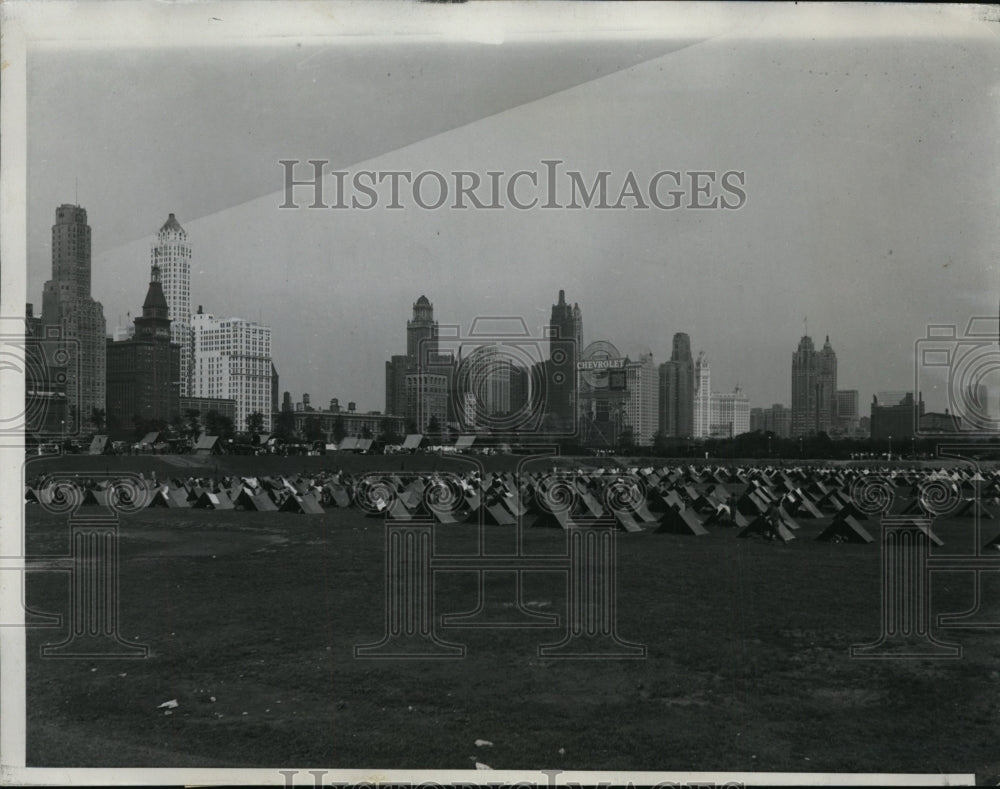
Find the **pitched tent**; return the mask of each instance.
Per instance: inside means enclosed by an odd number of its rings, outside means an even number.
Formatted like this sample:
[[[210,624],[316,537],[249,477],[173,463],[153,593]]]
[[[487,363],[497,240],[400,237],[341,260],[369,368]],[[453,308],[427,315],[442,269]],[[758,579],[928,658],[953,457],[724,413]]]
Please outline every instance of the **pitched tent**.
[[[866,529],[852,516],[836,519],[817,537],[817,541],[863,543],[870,543],[875,540]]]
[[[414,450],[419,449],[423,439],[423,434],[410,434],[405,437],[405,439],[401,449],[408,450]]]
[[[109,440],[107,435],[95,435],[91,443],[89,450],[89,455],[101,455],[108,451],[109,447]]]
[[[234,509],[234,504],[227,494],[223,492],[211,492],[205,489],[193,505],[194,508],[222,510]]]
[[[777,539],[786,543],[796,538],[791,530],[786,527],[783,523],[778,523],[775,527],[765,516],[758,516],[746,527],[739,532],[737,537],[741,538],[758,537],[772,540]]]
[[[474,444],[476,437],[473,435],[460,435],[456,441],[454,448],[458,451],[462,451],[470,449]]]
[[[291,495],[286,499],[279,508],[281,512],[290,512],[302,514],[323,514],[323,509],[315,497],[312,493],[307,493],[303,495]]]
[[[159,436],[159,431],[151,431],[146,434],[139,443],[143,446],[148,446],[152,447],[157,443]]]
[[[363,452],[369,452],[374,442],[374,439],[364,438],[358,438],[357,442],[355,447],[356,451]]]
[[[338,451],[353,451],[357,450],[358,439],[355,437],[344,437],[341,441],[338,447]]]
[[[212,455],[221,453],[221,444],[218,436],[214,436],[202,434],[199,438],[194,448],[194,454],[199,455]]]
[[[702,522],[698,515],[691,508],[676,509],[671,507],[663,514],[656,532],[661,533],[669,533],[699,536],[708,534],[707,530],[703,527]]]
[[[277,511],[278,507],[266,492],[262,490],[256,493],[248,488],[243,488],[235,499],[234,504],[237,509],[249,511]]]

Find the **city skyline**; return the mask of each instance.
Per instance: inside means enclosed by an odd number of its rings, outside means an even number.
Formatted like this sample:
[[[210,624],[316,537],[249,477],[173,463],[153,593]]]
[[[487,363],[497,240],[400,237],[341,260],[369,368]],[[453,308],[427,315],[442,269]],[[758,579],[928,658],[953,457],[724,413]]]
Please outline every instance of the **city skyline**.
[[[711,360],[718,391],[742,387],[756,407],[790,403],[787,361],[807,316],[818,338],[829,334],[838,351],[843,386],[858,390],[863,404],[879,389],[913,389],[914,347],[930,323],[958,323],[995,312],[998,194],[992,86],[962,78],[969,69],[996,68],[996,51],[974,37],[959,45],[886,39],[819,40],[810,48],[793,39],[762,40],[733,31],[713,38],[632,42],[572,39],[554,47],[514,39],[502,47],[450,42],[441,52],[393,47],[384,73],[365,68],[379,45],[317,47],[305,41],[261,51],[201,48],[179,62],[166,50],[92,52],[57,47],[31,56],[29,66],[28,302],[40,291],[51,252],[45,237],[52,206],[66,202],[76,178],[94,230],[94,294],[104,305],[109,331],[139,304],[156,227],[173,211],[193,246],[191,302],[272,325],[276,361],[286,390],[320,393],[377,411],[384,388],[382,361],[399,352],[397,316],[425,291],[436,305],[440,322],[468,328],[477,314],[522,316],[532,332],[547,326],[552,294],[565,287],[587,314],[587,337],[608,339],[635,359],[648,349],[658,364],[670,360],[672,335],[683,331]],[[592,179],[597,171],[652,173],[666,168],[746,171],[747,204],[736,211],[374,211],[282,210],[282,159],[328,158],[344,169],[517,171],[554,157]],[[466,102],[451,102],[447,77],[457,60],[463,64]],[[188,116],[191,135],[169,136],[165,118]],[[349,91],[321,77],[335,71],[365,90]],[[923,391],[930,410],[944,409],[937,392]],[[970,202],[963,185],[971,182],[983,190]],[[393,111],[373,105],[367,95],[384,97]],[[884,111],[884,95],[898,97],[892,114]],[[253,84],[252,108],[239,100]],[[111,114],[107,96],[122,105]]]

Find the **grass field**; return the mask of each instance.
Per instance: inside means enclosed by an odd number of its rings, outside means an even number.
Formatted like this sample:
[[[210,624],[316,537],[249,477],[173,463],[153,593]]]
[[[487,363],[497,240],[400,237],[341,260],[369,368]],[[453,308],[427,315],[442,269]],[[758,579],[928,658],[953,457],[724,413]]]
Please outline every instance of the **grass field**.
[[[477,760],[496,768],[814,771],[975,772],[982,783],[1000,779],[1000,630],[946,630],[936,634],[965,648],[959,660],[860,660],[849,657],[850,645],[875,640],[879,631],[880,546],[815,542],[828,519],[806,522],[789,545],[736,539],[734,530],[716,529],[702,538],[649,533],[619,535],[618,544],[619,634],[647,647],[647,659],[610,661],[541,659],[536,647],[561,640],[563,628],[441,630],[442,637],[468,646],[463,660],[355,660],[353,646],[379,640],[384,630],[384,523],[353,510],[332,510],[320,516],[193,510],[147,510],[121,522],[121,635],[151,648],[145,660],[53,660],[39,657],[42,644],[63,640],[61,629],[28,630],[28,764],[39,766],[292,766],[471,769]],[[28,505],[26,546],[30,557],[67,551],[67,521]],[[435,579],[436,615],[467,611],[478,603],[478,579],[472,572],[448,572]],[[565,579],[556,572],[526,574],[522,597],[534,611],[565,615]],[[41,571],[28,576],[28,603],[37,610],[66,613],[68,575]],[[286,471],[339,466],[324,458],[229,458],[208,461],[221,471],[274,473],[260,462],[281,464]],[[971,574],[934,575],[934,611],[964,610],[972,601]],[[436,551],[458,553],[474,549],[476,528],[465,525],[435,527]],[[84,459],[116,467],[187,476],[198,471],[150,457]],[[528,552],[560,553],[567,539],[561,530],[534,528],[524,538]],[[951,552],[971,549],[969,521],[955,519],[934,526]],[[983,576],[986,606],[1000,622],[1000,573]],[[429,459],[353,458],[357,468],[425,464]],[[485,590],[489,613],[508,611],[511,601],[490,583]],[[496,547],[511,544],[511,528],[487,527],[487,542]],[[45,459],[49,471],[80,458]],[[180,704],[167,715],[158,705],[172,698]]]

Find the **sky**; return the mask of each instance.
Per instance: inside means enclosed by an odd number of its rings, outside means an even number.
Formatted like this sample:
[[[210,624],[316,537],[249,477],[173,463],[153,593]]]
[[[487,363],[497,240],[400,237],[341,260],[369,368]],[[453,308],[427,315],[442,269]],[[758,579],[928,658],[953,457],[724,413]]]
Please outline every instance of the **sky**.
[[[322,404],[335,397],[369,411],[384,408],[384,360],[405,351],[405,328],[414,300],[426,293],[440,322],[468,332],[476,316],[519,316],[538,338],[561,288],[582,309],[585,341],[608,340],[630,357],[646,351],[665,362],[674,332],[686,332],[711,363],[713,390],[745,389],[755,407],[790,402],[791,357],[806,327],[819,347],[827,335],[838,356],[838,387],[860,390],[863,415],[876,391],[913,389],[916,374],[931,409],[944,406],[942,385],[915,368],[915,350],[929,323],[965,325],[973,315],[997,315],[1000,236],[1000,49],[981,25],[916,23],[910,36],[874,26],[875,33],[831,35],[819,20],[789,32],[764,16],[752,27],[724,19],[704,35],[680,27],[619,34],[507,35],[502,42],[350,35],[328,28],[264,41],[104,47],[44,43],[28,50],[28,299],[38,305],[51,269],[50,229],[58,204],[75,201],[87,209],[93,237],[93,296],[103,303],[109,333],[142,303],[149,278],[149,249],[157,228],[174,212],[193,246],[192,304],[216,315],[240,316],[269,324],[281,389]],[[494,171],[542,170],[541,160],[559,159],[590,181],[603,169],[616,186],[632,171],[641,184],[659,170],[745,172],[746,204],[736,210],[472,210],[405,208],[368,210],[278,209],[284,200],[282,160],[329,159],[331,170]]]

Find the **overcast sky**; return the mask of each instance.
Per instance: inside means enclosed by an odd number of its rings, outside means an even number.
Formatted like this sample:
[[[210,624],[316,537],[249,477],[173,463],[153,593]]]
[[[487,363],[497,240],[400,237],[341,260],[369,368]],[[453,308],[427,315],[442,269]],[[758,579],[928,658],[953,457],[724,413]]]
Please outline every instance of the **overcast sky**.
[[[128,311],[138,313],[148,281],[150,240],[171,211],[186,228],[194,251],[191,304],[208,312],[263,320],[273,327],[273,354],[283,389],[323,405],[333,396],[370,411],[384,408],[384,360],[405,350],[405,324],[416,297],[426,293],[440,322],[468,327],[475,315],[522,315],[533,333],[545,325],[559,289],[582,307],[585,341],[609,340],[630,356],[650,349],[658,362],[668,359],[674,332],[685,331],[711,361],[714,390],[742,386],[755,406],[790,402],[790,365],[805,319],[818,346],[828,334],[839,359],[839,387],[860,389],[863,415],[873,391],[912,389],[914,344],[929,323],[965,323],[971,315],[997,314],[1000,195],[1000,47],[978,27],[952,26],[950,36],[933,35],[934,19],[927,19],[927,36],[814,37],[808,28],[795,37],[729,28],[710,36],[621,38],[539,37],[495,43],[391,43],[354,37],[288,36],[266,45],[94,49],[52,45],[31,49],[28,62],[28,299],[38,304],[51,270],[50,229],[58,203],[80,201],[93,229],[93,295],[104,304],[109,334]],[[616,185],[632,170],[642,182],[661,170],[744,170],[747,201],[740,210],[423,210],[410,203],[404,210],[282,210],[282,160],[319,158],[342,170],[539,171],[541,159],[558,158],[590,179],[604,169]],[[931,408],[945,405],[924,389]]]

